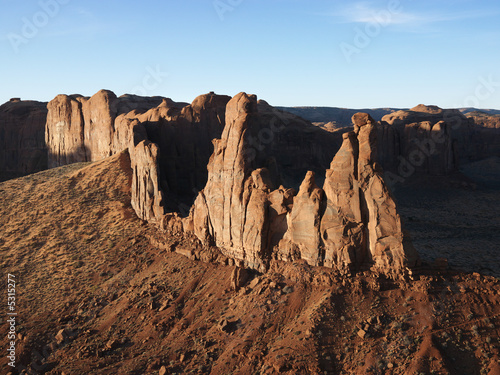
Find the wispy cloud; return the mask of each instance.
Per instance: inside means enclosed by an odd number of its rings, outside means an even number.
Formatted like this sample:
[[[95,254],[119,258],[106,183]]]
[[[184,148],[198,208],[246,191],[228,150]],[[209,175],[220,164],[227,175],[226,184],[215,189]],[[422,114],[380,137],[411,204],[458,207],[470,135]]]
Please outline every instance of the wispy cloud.
[[[494,16],[500,14],[500,11],[483,10],[456,12],[448,12],[444,13],[443,11],[423,12],[409,11],[405,9],[403,0],[397,10],[397,12],[388,8],[388,2],[385,6],[366,1],[353,3],[324,15],[328,15],[336,18],[338,23],[382,23],[387,26],[392,25],[399,25],[414,28],[439,23],[481,18]]]
[[[89,19],[95,20],[96,18],[94,14],[90,11],[89,10],[82,7],[78,7],[76,10],[77,14],[84,18]]]

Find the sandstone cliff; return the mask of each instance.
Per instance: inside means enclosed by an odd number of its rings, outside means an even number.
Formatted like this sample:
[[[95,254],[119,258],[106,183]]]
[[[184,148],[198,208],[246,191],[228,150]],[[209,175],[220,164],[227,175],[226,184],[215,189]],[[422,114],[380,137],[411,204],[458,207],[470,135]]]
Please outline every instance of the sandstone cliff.
[[[405,178],[417,173],[428,175],[448,175],[459,170],[460,166],[469,162],[483,159],[494,156],[500,156],[500,133],[497,128],[484,126],[483,117],[465,116],[458,110],[450,109],[444,109],[434,106],[420,105],[408,111],[400,111],[384,116],[378,129],[379,145],[379,160],[384,169],[399,174],[396,179]]]
[[[396,206],[387,189],[375,162],[376,144],[376,124],[368,115],[360,114],[354,116],[355,131],[344,135],[344,143],[332,162],[326,178],[324,190],[318,187],[312,171],[307,172],[296,196],[282,186],[277,189],[273,184],[274,174],[265,163],[272,150],[262,149],[259,155],[252,153],[251,142],[253,134],[265,128],[265,121],[260,117],[255,97],[240,93],[227,104],[226,126],[220,140],[214,141],[215,149],[208,166],[208,184],[198,196],[192,209],[190,218],[195,234],[206,244],[216,244],[226,256],[237,260],[247,267],[265,270],[271,259],[287,260],[304,259],[307,263],[317,266],[323,265],[345,271],[366,266],[373,266],[375,270],[390,275],[401,274],[406,266],[413,266],[418,259],[413,247],[404,248],[400,219],[396,211]]]
[[[394,276],[404,272],[405,267],[414,265],[418,260],[414,248],[404,248],[400,218],[376,163],[377,125],[368,114],[357,114],[353,117],[354,131],[346,133],[324,131],[293,115],[279,111],[253,96],[242,93],[232,98],[211,93],[199,96],[189,105],[164,98],[143,98],[127,95],[117,98],[112,92],[103,90],[90,98],[60,95],[49,103],[46,130],[50,166],[56,166],[73,162],[99,160],[128,148],[132,169],[132,206],[140,218],[177,231],[193,231],[206,246],[215,245],[228,257],[242,266],[264,271],[273,259],[288,261],[302,259],[311,265],[335,268],[343,272],[370,267],[379,272]],[[181,220],[188,212],[192,204],[189,216]]]
[[[420,105],[408,111],[399,111],[383,117],[379,128],[380,150],[379,160],[385,170],[399,171],[402,175],[410,174],[414,171],[432,175],[447,175],[457,170],[461,161],[470,158],[470,135],[473,124],[461,113],[457,110],[444,110],[434,106]]]
[[[46,105],[48,109],[45,134],[45,141],[48,147],[48,167],[52,168],[77,162],[84,162],[90,160],[90,156],[86,150],[84,143],[84,121],[82,109],[82,103],[87,100],[81,96],[75,96],[59,95]]]
[[[47,155],[44,137],[45,121],[47,112],[46,103],[33,101],[22,101],[16,98],[0,106],[0,179],[6,179],[26,175],[47,169]]]
[[[347,109],[315,107],[303,108],[283,108],[286,110],[303,116],[318,126],[330,131],[341,132],[350,131],[350,118],[356,112],[367,112],[377,119],[382,119],[378,128],[378,147],[379,151],[378,160],[384,169],[396,181],[402,182],[407,178],[415,174],[445,176],[456,172],[462,164],[500,155],[500,147],[499,116],[478,112],[471,112],[464,116],[461,111],[452,109],[442,109],[436,106],[419,105],[409,110],[385,109],[355,111]],[[329,120],[331,124],[324,124]]]
[[[145,98],[132,95],[125,95],[117,98],[112,91],[102,90],[90,98],[78,96],[59,95],[49,103],[46,127],[46,140],[49,152],[49,166],[53,167],[76,162],[100,160],[128,148],[131,155],[134,173],[133,180],[132,203],[139,217],[145,220],[159,220],[165,211],[183,211],[187,213],[195,195],[205,185],[207,173],[206,166],[213,149],[211,140],[222,134],[225,106],[230,97],[212,94],[202,95],[195,99],[191,105],[184,103],[176,103],[169,99],[157,97]]]

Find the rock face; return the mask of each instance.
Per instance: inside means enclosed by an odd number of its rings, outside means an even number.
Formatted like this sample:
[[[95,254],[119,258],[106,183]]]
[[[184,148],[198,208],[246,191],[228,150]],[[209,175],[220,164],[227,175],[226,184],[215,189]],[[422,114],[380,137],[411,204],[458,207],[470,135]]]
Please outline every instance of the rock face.
[[[471,118],[477,126],[486,128],[495,129],[500,129],[500,115],[496,114],[497,115],[492,115],[479,111],[474,111],[466,114],[466,118]]]
[[[273,183],[275,173],[264,166],[269,154],[263,149],[264,156],[255,157],[251,148],[252,135],[265,127],[265,121],[260,117],[255,97],[240,93],[227,104],[226,126],[220,140],[214,141],[215,149],[208,166],[208,183],[197,198],[188,219],[192,221],[192,228],[200,240],[207,244],[215,244],[227,256],[241,262],[244,266],[264,271],[271,259],[291,260],[302,259],[314,266],[327,266],[346,271],[368,265],[382,273],[393,275],[403,272],[404,268],[415,264],[419,260],[413,248],[404,248],[400,219],[397,213],[395,204],[386,187],[376,164],[376,124],[367,114],[358,114],[353,117],[355,130],[344,135],[344,141],[327,172],[324,190],[316,185],[314,172],[309,171],[301,184],[297,195],[281,186],[275,190]],[[267,151],[272,155],[272,149]]]
[[[390,275],[399,273],[407,266],[412,266],[418,262],[418,256],[411,246],[404,247],[401,223],[395,204],[385,184],[376,162],[376,123],[369,115],[360,113],[353,116],[354,132],[344,133],[344,143],[334,158],[327,173],[323,191],[315,185],[311,174],[307,175],[296,198],[291,213],[289,229],[280,245],[278,251],[288,250],[287,257],[294,256],[288,249],[295,247],[295,254],[298,254],[310,264],[327,266],[345,272],[368,265],[378,272]]]
[[[347,109],[315,107],[283,108],[287,111],[303,116],[318,126],[331,131],[342,132],[350,131],[350,118],[356,112],[367,112],[377,119],[382,119],[378,127],[378,160],[386,172],[386,177],[401,182],[414,174],[429,175],[448,175],[457,171],[462,164],[491,157],[500,156],[500,116],[490,115],[478,111],[468,113],[465,117],[459,110],[443,109],[436,106],[427,106],[421,104],[409,110],[387,109],[366,110],[358,111]],[[325,123],[331,120],[330,127]]]
[[[471,142],[474,144],[473,153],[469,159],[469,161],[476,161],[493,157],[500,157],[500,115],[490,115],[480,112],[470,112],[466,115],[475,123],[471,137]]]
[[[246,266],[257,269],[265,269],[265,262],[266,256],[262,253],[266,248],[266,239],[265,226],[268,221],[267,208],[267,193],[269,189],[269,179],[263,169],[252,171],[252,155],[248,152],[249,128],[250,122],[259,125],[256,121],[257,104],[255,96],[249,96],[241,92],[227,104],[226,115],[226,124],[220,140],[214,140],[214,151],[208,165],[208,181],[205,187],[196,199],[192,212],[195,234],[206,243],[213,243],[224,251],[224,255],[237,260],[243,260]]]
[[[59,95],[47,104],[48,111],[46,125],[45,138],[49,153],[49,167],[51,168],[76,162],[97,161],[121,151],[129,146],[129,140],[133,138],[131,134],[127,134],[128,138],[123,137],[118,140],[116,135],[115,120],[121,114],[132,111],[136,114],[146,111],[160,104],[163,99],[158,97],[144,98],[131,95],[124,95],[118,98],[114,93],[108,90],[101,90],[90,98],[79,95]],[[119,144],[120,140],[124,144]]]
[[[49,150],[48,162],[50,168],[77,162],[82,162],[90,160],[90,156],[85,148],[84,139],[84,121],[82,109],[82,103],[87,100],[80,96],[75,96],[59,95],[47,104],[48,110],[45,135],[45,140]]]
[[[153,162],[158,165],[154,173],[134,178],[137,188],[134,198],[139,217],[150,220],[153,212],[160,216],[162,212],[176,212],[187,215],[196,195],[205,187],[208,176],[206,167],[214,149],[211,139],[220,138],[225,124],[225,118],[231,114],[225,109],[231,97],[211,93],[197,97],[191,104],[178,103],[166,98],[143,98],[131,95],[116,97],[111,91],[103,90],[89,98],[76,95],[70,96],[60,95],[49,103],[46,130],[46,139],[49,151],[49,166],[54,167],[75,162],[96,161],[128,148],[133,161],[134,149],[143,141],[153,142],[159,149],[143,157],[137,165],[141,165],[147,158],[158,158]],[[248,137],[247,158],[253,160],[255,164],[267,169],[273,186],[286,185],[298,188],[304,173],[310,168],[319,174],[319,180],[323,182],[325,169],[341,142],[341,133],[329,133],[315,127],[298,117],[278,111],[263,101],[255,102],[255,110],[260,109]],[[141,188],[149,178],[157,178],[153,201],[163,206],[151,210],[148,197],[144,193],[149,189]],[[146,170],[138,168],[137,173]],[[158,196],[163,191],[163,197]]]
[[[131,165],[133,172],[131,195],[131,204],[138,216],[144,220],[150,221],[155,221],[161,218],[164,214],[163,205],[163,194],[159,186],[159,148],[155,143],[145,140],[139,143],[133,150],[133,154],[131,154]]]
[[[47,114],[46,103],[31,101],[22,101],[18,98],[16,98],[0,106],[0,179],[6,179],[26,175],[47,169],[47,154],[44,134],[46,114]]]
[[[49,103],[46,127],[46,140],[49,152],[49,166],[54,167],[76,162],[100,160],[128,148],[131,158],[134,171],[132,204],[139,217],[145,220],[159,220],[165,211],[187,211],[198,190],[202,189],[206,182],[207,174],[206,165],[213,150],[212,139],[219,137],[224,126],[225,107],[230,98],[212,93],[197,97],[191,105],[184,103],[176,103],[169,99],[157,97],[146,98],[130,95],[125,95],[118,98],[110,91],[102,90],[92,97],[59,95]]]

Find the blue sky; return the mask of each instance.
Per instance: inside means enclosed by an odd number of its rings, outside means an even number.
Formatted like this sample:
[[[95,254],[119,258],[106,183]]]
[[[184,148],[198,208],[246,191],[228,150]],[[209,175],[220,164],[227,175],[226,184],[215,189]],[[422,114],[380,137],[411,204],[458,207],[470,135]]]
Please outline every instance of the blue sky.
[[[12,97],[49,101],[59,93],[91,95],[104,87],[118,94],[131,93],[166,96],[174,100],[191,102],[197,95],[211,91],[232,96],[241,91],[252,93],[274,105],[291,106],[308,105],[358,108],[369,107],[411,107],[420,103],[451,107],[475,106],[500,109],[500,5],[499,1],[443,0],[326,1],[300,0],[153,0],[138,1],[52,0],[30,1],[0,0],[0,103]]]

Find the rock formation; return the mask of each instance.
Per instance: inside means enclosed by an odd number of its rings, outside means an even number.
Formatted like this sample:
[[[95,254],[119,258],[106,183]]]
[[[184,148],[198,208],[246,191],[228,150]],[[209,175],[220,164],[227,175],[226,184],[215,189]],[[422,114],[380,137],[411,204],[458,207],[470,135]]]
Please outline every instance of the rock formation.
[[[159,148],[156,144],[146,140],[142,140],[133,150],[131,156],[131,165],[133,172],[131,195],[131,204],[138,216],[147,221],[153,222],[161,218],[164,214],[163,205],[163,193],[159,187]]]
[[[323,191],[315,185],[312,173],[307,175],[296,198],[291,213],[289,229],[278,250],[290,249],[290,243],[296,245],[296,253],[311,264],[336,268],[343,272],[369,265],[379,272],[388,274],[401,272],[405,266],[415,265],[419,258],[411,246],[404,247],[401,223],[395,204],[386,186],[376,163],[376,123],[369,115],[360,113],[353,116],[354,132],[344,133],[344,143],[334,158],[327,173]]]
[[[478,111],[473,111],[466,114],[466,118],[471,118],[477,126],[486,128],[495,129],[500,129],[500,114],[489,114],[484,112]]]
[[[163,198],[158,197],[153,201],[162,203],[162,208],[146,211],[142,208],[150,206],[145,202],[135,202],[133,207],[142,207],[137,214],[144,219],[152,217],[145,212],[179,212],[186,216],[197,194],[207,183],[207,163],[213,151],[212,139],[221,137],[226,115],[226,106],[231,97],[211,93],[197,97],[192,104],[178,103],[166,98],[143,98],[131,95],[117,97],[110,91],[102,90],[90,98],[60,95],[49,103],[46,130],[46,138],[49,151],[49,166],[53,167],[75,162],[98,160],[128,148],[132,156],[140,141],[148,141],[158,145],[158,152],[150,153],[158,156],[157,164],[158,192],[163,190]],[[309,169],[322,174],[340,144],[341,133],[329,133],[315,127],[298,117],[276,110],[263,101],[256,103],[259,108],[257,122],[263,126],[252,126],[252,133],[248,138],[247,154],[268,169],[274,186],[284,184],[297,188],[304,173]],[[138,189],[138,194],[147,190]],[[148,179],[142,176],[142,183]],[[136,180],[138,188],[142,184]],[[138,195],[134,195],[134,199],[139,199]]]
[[[46,105],[48,109],[46,125],[46,142],[49,152],[49,167],[51,168],[76,162],[94,161],[99,160],[121,151],[128,147],[128,139],[120,139],[127,146],[122,148],[121,145],[115,145],[116,139],[115,119],[121,114],[130,112],[141,113],[160,104],[163,99],[158,97],[144,98],[132,95],[124,95],[118,98],[114,93],[108,90],[101,90],[90,98],[79,95],[59,95]]]
[[[46,103],[31,101],[21,101],[19,98],[15,98],[10,101],[0,106],[0,180],[26,175],[47,169],[47,154],[44,137],[45,121],[47,112]]]
[[[367,114],[358,114],[353,117],[355,130],[344,135],[344,143],[332,162],[326,178],[324,190],[318,187],[312,171],[307,172],[296,196],[282,186],[274,191],[273,173],[263,166],[266,158],[253,156],[251,146],[252,134],[266,126],[259,115],[255,97],[240,93],[227,104],[226,126],[220,140],[214,141],[215,149],[208,166],[208,183],[196,199],[190,217],[195,234],[206,244],[215,244],[227,256],[240,262],[247,267],[264,270],[271,259],[291,260],[302,259],[314,266],[327,266],[346,271],[368,265],[382,273],[393,275],[403,272],[404,267],[414,265],[418,258],[412,247],[404,248],[400,219],[397,213],[395,204],[386,187],[376,164],[376,124]]]
[[[415,174],[426,175],[448,175],[459,170],[460,166],[466,163],[500,155],[500,147],[499,116],[478,112],[471,112],[464,116],[460,110],[442,109],[436,106],[419,105],[409,110],[398,110],[392,108],[356,111],[349,109],[322,107],[312,107],[284,108],[284,110],[303,116],[318,126],[330,131],[343,132],[350,131],[350,118],[356,112],[367,112],[377,119],[381,119],[381,123],[378,127],[378,147],[379,151],[378,160],[387,173],[386,177],[391,176],[396,181],[402,182],[407,178]],[[334,126],[328,127],[326,123],[330,121]]]
[[[49,150],[48,165],[49,168],[65,165],[77,162],[84,162],[90,160],[84,144],[84,121],[82,109],[82,103],[87,100],[81,96],[75,96],[59,95],[47,104],[48,111],[46,125],[45,140]]]
[[[492,157],[500,157],[500,115],[488,115],[481,112],[470,112],[466,115],[475,123],[471,137],[471,142],[473,146],[469,161],[478,161],[482,159],[486,159]]]
[[[197,97],[190,106],[185,103],[176,103],[169,99],[156,97],[144,98],[132,95],[125,95],[117,98],[115,94],[105,89],[90,97],[59,95],[49,103],[46,127],[46,140],[49,151],[49,166],[54,167],[75,162],[92,161],[99,160],[127,149],[131,154],[134,171],[132,204],[140,218],[147,220],[156,220],[161,218],[165,210],[170,211],[188,210],[196,193],[205,186],[207,175],[206,166],[213,149],[211,140],[221,135],[224,124],[225,105],[231,98],[211,93]]]
[[[166,98],[143,98],[127,95],[117,98],[112,92],[103,90],[90,98],[60,95],[49,103],[46,131],[50,165],[55,166],[73,162],[98,160],[127,149],[131,157],[132,175],[132,206],[140,218],[177,231],[191,231],[207,246],[214,245],[239,266],[265,271],[273,259],[288,261],[301,259],[312,265],[336,268],[343,272],[370,267],[377,271],[394,277],[418,261],[413,248],[404,246],[400,220],[395,206],[376,163],[377,125],[369,115],[360,113],[353,116],[354,130],[348,133],[324,131],[297,117],[277,110],[254,96],[241,93],[232,98],[211,93],[197,97],[192,104],[176,103]]]
[[[0,129],[4,145],[0,158],[2,172],[29,173],[41,169],[78,162],[99,160],[127,149],[130,153],[132,173],[132,207],[141,219],[155,223],[162,229],[194,233],[203,244],[216,247],[237,266],[265,271],[273,260],[286,261],[302,260],[311,265],[334,268],[344,273],[367,268],[394,278],[419,262],[415,250],[403,237],[401,221],[379,165],[403,179],[413,174],[444,175],[455,172],[463,163],[491,156],[500,156],[500,144],[497,126],[479,116],[465,117],[460,111],[420,105],[408,111],[391,111],[378,123],[368,113],[354,113],[351,127],[326,131],[294,115],[278,110],[254,96],[241,93],[232,98],[211,93],[197,97],[191,104],[175,102],[168,98],[125,95],[118,97],[110,91],[102,90],[91,97],[59,95],[44,108],[45,104],[14,99],[0,108]],[[42,128],[46,113],[45,135]]]
[[[434,175],[447,175],[457,170],[462,159],[467,159],[470,152],[469,147],[469,135],[471,131],[471,122],[457,110],[444,110],[434,106],[420,105],[408,111],[399,111],[383,117],[379,128],[380,150],[379,160],[385,170],[397,171],[404,175],[410,175],[416,172]]]
[[[263,169],[252,171],[251,166],[254,160],[248,152],[249,124],[254,121],[257,108],[256,97],[241,93],[236,96],[227,104],[226,113],[226,124],[220,140],[214,140],[214,151],[208,165],[208,181],[205,187],[195,200],[192,213],[195,233],[205,243],[212,242],[223,250],[224,255],[231,258],[244,261],[247,266],[258,269],[264,269],[266,256],[262,253],[266,248],[267,199],[266,195],[269,189],[269,179]]]

